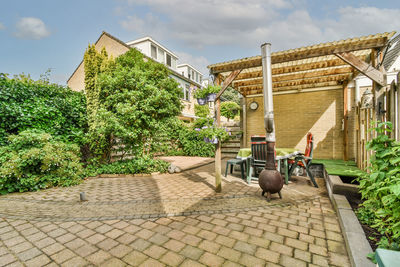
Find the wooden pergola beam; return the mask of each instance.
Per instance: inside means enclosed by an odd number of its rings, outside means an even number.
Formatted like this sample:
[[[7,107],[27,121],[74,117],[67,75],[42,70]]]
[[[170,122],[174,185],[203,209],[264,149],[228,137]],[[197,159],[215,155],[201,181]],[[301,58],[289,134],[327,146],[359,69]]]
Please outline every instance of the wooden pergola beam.
[[[300,90],[319,88],[324,87],[341,85],[343,83],[340,81],[326,81],[328,82],[323,82],[310,84],[296,85],[292,86],[288,86],[277,88],[273,88],[273,92],[281,92],[295,90],[302,91]],[[247,96],[252,95],[261,94],[263,89],[261,85],[254,85],[256,86],[252,86],[242,87],[237,89],[242,95]]]
[[[323,77],[327,76],[343,74],[351,74],[353,70],[353,68],[349,66],[347,66],[343,68],[338,68],[321,70],[310,72],[297,73],[293,74],[286,75],[274,76],[272,77],[272,81],[276,83],[279,82],[284,82],[294,81],[302,79],[314,78],[319,77],[323,78]],[[262,84],[262,78],[254,78],[256,79],[246,80],[242,80],[236,81],[236,80],[233,82],[234,86],[245,86],[249,85]]]
[[[353,42],[346,42],[334,44],[330,43],[321,45],[317,45],[309,47],[290,50],[288,51],[271,53],[271,63],[274,64],[305,59],[310,58],[355,51],[382,47],[386,45],[388,39],[387,35],[366,40],[360,40]],[[255,56],[257,57],[248,58],[241,60],[230,62],[216,66],[210,66],[210,71],[214,74],[232,71],[238,69],[242,69],[260,67],[261,65],[261,56]]]
[[[362,73],[369,78],[377,83],[382,86],[386,86],[386,81],[385,74],[380,71],[371,65],[359,59],[353,54],[350,52],[344,52],[342,53],[335,53],[335,55]]]
[[[217,95],[216,98],[217,101],[226,89],[239,74],[241,71],[241,69],[238,70],[236,70],[232,71],[230,75],[223,81],[223,85],[221,89]]]
[[[350,76],[351,78],[351,73],[344,73],[346,74],[331,75],[327,76],[317,77],[287,81],[277,82],[273,82],[273,88],[274,90],[278,90],[281,88],[291,86],[298,86],[310,84],[317,84],[325,82],[338,81],[342,82],[343,81],[348,80]],[[235,83],[235,86],[240,89],[245,89],[249,88],[251,89],[255,86],[262,89],[262,81],[253,80],[248,83]]]

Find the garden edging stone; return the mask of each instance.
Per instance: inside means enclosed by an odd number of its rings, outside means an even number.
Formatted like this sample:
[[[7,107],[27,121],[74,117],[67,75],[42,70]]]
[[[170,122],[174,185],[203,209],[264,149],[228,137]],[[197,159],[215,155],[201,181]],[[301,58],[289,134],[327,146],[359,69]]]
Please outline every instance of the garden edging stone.
[[[326,185],[329,197],[339,218],[339,222],[345,241],[346,247],[350,260],[352,267],[373,267],[376,265],[366,257],[370,252],[373,252],[367,240],[364,232],[360,224],[347,199],[344,195],[335,194],[332,192],[332,188],[328,181]]]

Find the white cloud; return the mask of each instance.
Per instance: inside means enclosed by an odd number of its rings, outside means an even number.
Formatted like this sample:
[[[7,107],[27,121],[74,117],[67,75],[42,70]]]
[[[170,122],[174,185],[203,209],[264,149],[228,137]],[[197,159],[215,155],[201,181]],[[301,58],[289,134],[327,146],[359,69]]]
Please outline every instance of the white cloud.
[[[51,34],[49,30],[47,28],[45,24],[41,19],[33,17],[22,17],[16,24],[16,31],[14,34],[17,38],[38,40],[46,37],[50,35]]]
[[[325,18],[319,19],[310,15],[309,11],[304,8],[303,1],[291,0],[281,0],[277,1],[271,0],[212,0],[204,1],[184,0],[125,0],[124,2],[134,7],[145,6],[151,11],[144,15],[138,14],[125,17],[120,24],[127,30],[137,32],[143,35],[150,35],[162,40],[175,39],[180,40],[191,47],[200,48],[211,45],[238,46],[246,48],[257,47],[264,42],[271,42],[274,50],[281,50],[328,41],[393,30],[400,28],[400,9],[387,9],[372,7],[345,7],[329,13],[334,17],[331,19]]]
[[[204,76],[208,76],[208,73],[209,71],[206,66],[210,64],[209,60],[203,56],[194,56],[185,52],[175,52],[178,56],[179,57],[179,61],[178,64],[181,64],[186,63],[191,65],[201,72]]]
[[[5,27],[0,21],[0,30],[6,29],[5,28]]]

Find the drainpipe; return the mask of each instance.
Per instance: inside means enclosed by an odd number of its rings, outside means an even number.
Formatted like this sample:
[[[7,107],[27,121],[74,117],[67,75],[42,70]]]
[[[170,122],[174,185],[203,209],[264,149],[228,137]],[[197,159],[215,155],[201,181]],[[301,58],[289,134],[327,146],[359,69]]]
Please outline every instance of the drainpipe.
[[[358,79],[356,79],[354,80],[355,88],[355,104],[357,107],[360,101],[360,88],[359,84]]]
[[[267,151],[267,155],[266,164],[265,168],[269,170],[275,170],[275,155],[274,151],[276,139],[275,138],[274,116],[273,107],[272,80],[271,63],[271,43],[266,43],[261,46],[262,61],[263,83],[264,112],[264,124],[266,132]]]

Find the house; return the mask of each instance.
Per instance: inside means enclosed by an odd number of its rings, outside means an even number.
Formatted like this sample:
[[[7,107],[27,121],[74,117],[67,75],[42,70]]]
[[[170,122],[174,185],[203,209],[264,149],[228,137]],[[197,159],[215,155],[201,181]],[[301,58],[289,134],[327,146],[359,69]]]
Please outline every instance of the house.
[[[362,157],[357,153],[363,145],[362,140],[355,137],[360,131],[360,105],[349,112],[351,100],[355,98],[355,86],[351,86],[353,78],[361,83],[361,77],[356,74],[362,73],[374,80],[374,84],[377,89],[373,91],[384,93],[385,89],[378,89],[377,84],[383,88],[387,88],[384,80],[385,74],[389,83],[398,71],[397,63],[400,59],[395,54],[399,40],[395,38],[390,41],[395,32],[390,32],[319,44],[271,53],[273,100],[276,135],[276,146],[283,148],[295,148],[301,151],[305,150],[307,133],[312,132],[314,136],[314,157],[329,159],[354,159],[358,160]],[[232,87],[242,94],[241,107],[241,129],[243,133],[241,147],[250,147],[250,136],[265,134],[263,104],[263,77],[261,56],[255,56],[217,63],[208,66],[210,74],[214,76],[217,83],[228,80],[232,83]],[[372,114],[376,110],[372,110],[367,114]],[[383,65],[378,63],[383,61]]]
[[[195,100],[192,93],[197,89],[202,87],[203,75],[191,65],[187,64],[178,65],[178,56],[157,41],[150,37],[146,37],[131,41],[126,43],[106,32],[103,32],[95,43],[95,48],[100,51],[104,46],[110,56],[117,57],[125,53],[131,48],[135,48],[145,55],[147,57],[167,66],[170,71],[170,77],[176,80],[182,89],[182,97],[181,101],[183,105],[183,109],[179,118],[185,121],[193,121],[196,117],[194,112]],[[67,81],[68,86],[73,90],[78,91],[84,90],[84,63],[82,61]]]

